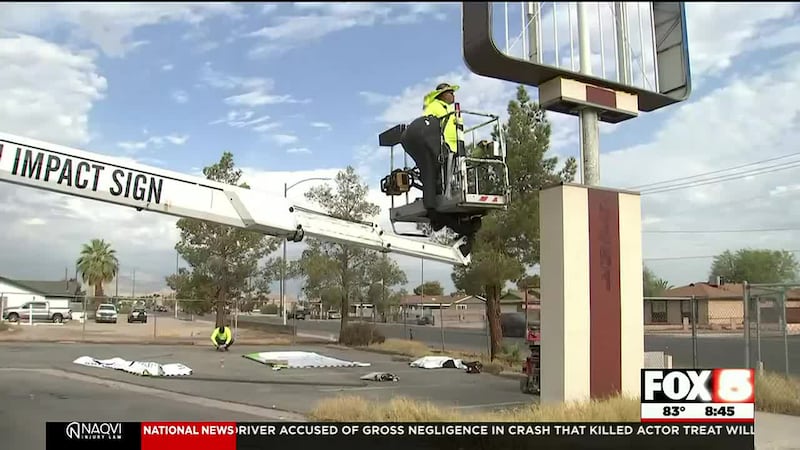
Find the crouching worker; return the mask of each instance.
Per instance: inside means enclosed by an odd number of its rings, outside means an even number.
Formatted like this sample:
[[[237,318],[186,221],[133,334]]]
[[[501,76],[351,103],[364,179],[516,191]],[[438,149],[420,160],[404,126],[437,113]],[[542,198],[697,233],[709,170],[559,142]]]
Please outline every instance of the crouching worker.
[[[233,336],[231,331],[229,327],[225,326],[221,326],[215,328],[211,335],[211,339],[215,347],[218,351],[221,350],[228,351],[229,347],[233,344]]]

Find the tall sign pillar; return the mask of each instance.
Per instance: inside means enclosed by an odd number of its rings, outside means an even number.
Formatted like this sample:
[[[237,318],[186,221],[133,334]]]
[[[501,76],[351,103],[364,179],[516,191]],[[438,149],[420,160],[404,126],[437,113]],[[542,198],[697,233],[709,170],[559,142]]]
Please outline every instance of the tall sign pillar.
[[[541,276],[541,366],[542,402],[558,402],[601,398],[621,393],[638,396],[644,349],[643,337],[642,266],[640,203],[639,194],[570,184],[560,184],[542,190],[540,194]]]

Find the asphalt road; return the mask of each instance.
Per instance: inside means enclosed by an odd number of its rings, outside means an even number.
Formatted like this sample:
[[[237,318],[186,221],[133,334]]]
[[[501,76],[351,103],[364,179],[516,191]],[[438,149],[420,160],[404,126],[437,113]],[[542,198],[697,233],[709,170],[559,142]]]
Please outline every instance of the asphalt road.
[[[485,330],[475,329],[445,328],[443,332],[438,326],[426,326],[376,323],[387,338],[408,339],[410,337],[436,347],[441,346],[443,334],[446,349],[480,351],[486,352],[488,345],[488,339]],[[697,367],[742,367],[745,363],[745,354],[744,339],[740,336],[699,335],[697,342]],[[788,336],[786,346],[782,337],[761,337],[761,360],[768,371],[785,371],[787,353],[790,373],[800,375],[800,336]],[[691,335],[647,334],[645,338],[645,351],[663,351],[673,356],[673,366],[691,367],[693,363],[693,348]],[[295,320],[299,332],[312,333],[334,337],[338,335],[339,320]],[[239,321],[264,321],[279,323],[279,319],[265,316],[240,316]],[[758,347],[755,339],[751,337],[751,360],[753,365],[758,359]],[[524,338],[505,338],[504,344],[524,347]]]
[[[178,401],[171,401],[155,395],[148,395],[90,382],[64,379],[60,374],[35,369],[21,370],[0,369],[0,400],[4,406],[0,411],[0,432],[3,442],[2,447],[9,449],[45,449],[45,423],[49,421],[146,421],[216,421],[220,420],[263,421],[258,415],[216,408]]]

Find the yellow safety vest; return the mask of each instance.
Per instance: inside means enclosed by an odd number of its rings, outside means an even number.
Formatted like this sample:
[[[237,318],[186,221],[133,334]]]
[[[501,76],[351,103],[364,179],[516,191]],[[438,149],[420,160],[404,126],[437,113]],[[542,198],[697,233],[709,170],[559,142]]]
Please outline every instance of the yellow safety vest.
[[[458,152],[458,143],[464,139],[460,137],[463,132],[463,119],[455,110],[455,106],[435,98],[426,97],[423,114],[425,116],[432,115],[443,121],[443,133],[444,139],[448,146],[451,152]]]
[[[217,338],[221,336],[223,337],[226,344],[230,343],[232,336],[231,331],[229,327],[225,327],[223,333],[219,333],[219,327],[215,327],[213,333],[212,331],[211,339],[214,344],[217,344],[218,340]]]

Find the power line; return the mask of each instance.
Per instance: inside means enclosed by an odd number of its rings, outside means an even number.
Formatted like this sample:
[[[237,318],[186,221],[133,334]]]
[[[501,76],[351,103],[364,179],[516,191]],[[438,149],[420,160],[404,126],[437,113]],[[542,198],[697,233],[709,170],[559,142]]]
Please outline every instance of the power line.
[[[698,182],[694,182],[661,188],[655,188],[643,191],[641,195],[645,195],[661,193],[713,184],[741,179],[747,177],[772,173],[800,167],[800,161],[784,165],[770,166],[751,171],[728,175],[720,177],[716,177],[706,180],[698,180]]]
[[[734,229],[702,230],[643,230],[642,233],[661,234],[687,234],[718,233],[738,233],[761,232],[791,231],[800,231],[800,227],[785,227],[783,228],[772,228],[750,229]]]
[[[643,258],[644,261],[660,261],[679,260],[702,259],[712,259],[720,255],[703,255],[699,256],[689,256],[667,257]],[[781,250],[786,251],[792,253],[800,253],[800,250]]]
[[[698,174],[694,175],[665,180],[647,184],[635,186],[627,188],[631,190],[637,190],[659,185],[672,183],[678,181],[687,180],[715,174],[729,171],[752,166],[762,164],[762,163],[774,161],[800,155],[800,152],[790,154],[756,161],[741,165]]]

